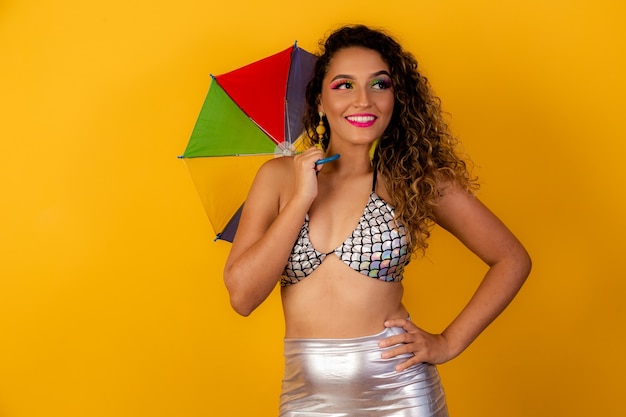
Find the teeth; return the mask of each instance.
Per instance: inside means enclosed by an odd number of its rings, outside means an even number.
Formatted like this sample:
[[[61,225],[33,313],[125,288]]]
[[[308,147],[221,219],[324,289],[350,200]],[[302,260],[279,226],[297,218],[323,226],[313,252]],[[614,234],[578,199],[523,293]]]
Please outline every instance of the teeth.
[[[348,119],[348,120],[360,123],[364,123],[374,121],[376,117],[372,116],[350,116],[346,118]]]

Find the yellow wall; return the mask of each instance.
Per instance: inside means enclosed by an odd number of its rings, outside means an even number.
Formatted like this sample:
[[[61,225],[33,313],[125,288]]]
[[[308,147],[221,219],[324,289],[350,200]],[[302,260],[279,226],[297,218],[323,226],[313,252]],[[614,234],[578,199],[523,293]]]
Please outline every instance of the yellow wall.
[[[121,0],[102,2],[40,0],[36,2],[4,0],[0,8],[0,415],[10,417],[122,417],[275,416],[282,369],[281,314],[276,292],[251,318],[240,318],[230,310],[220,276],[228,244],[211,242],[213,234],[183,162],[175,158],[184,148],[209,84],[209,73],[221,73],[290,46],[294,40],[310,51],[325,32],[341,23],[360,22],[388,27],[419,59],[452,117],[452,127],[476,162],[483,184],[480,195],[526,243],[535,261],[532,276],[514,304],[466,353],[441,368],[452,416],[625,416],[623,396],[626,369],[623,301],[626,290],[623,241],[626,234],[624,179],[626,67],[626,9],[622,0],[404,1],[386,2],[363,0],[296,2],[281,7],[255,0],[234,2]],[[428,331],[441,330],[470,294],[485,268],[444,233],[435,232],[428,258],[413,263],[407,278],[407,301],[412,313]]]

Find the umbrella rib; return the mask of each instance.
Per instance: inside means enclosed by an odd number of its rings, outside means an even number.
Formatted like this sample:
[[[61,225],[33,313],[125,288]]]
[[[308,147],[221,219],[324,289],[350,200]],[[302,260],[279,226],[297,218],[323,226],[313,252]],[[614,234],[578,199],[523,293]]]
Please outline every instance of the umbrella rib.
[[[211,155],[207,155],[195,156],[187,157],[183,155],[177,157],[177,158],[182,159],[208,158],[228,157],[239,156],[245,157],[248,156],[254,156],[275,155],[275,153],[265,152],[267,153],[256,153],[242,154],[244,153],[236,154],[231,154]]]
[[[289,145],[293,144],[292,143],[292,140],[290,124],[289,109],[289,104],[287,99],[285,99],[285,114],[287,121],[286,125],[287,129],[287,138],[286,138]]]
[[[277,145],[280,145],[280,142],[262,126],[253,119],[241,106],[228,92],[220,83],[218,78],[212,76],[214,81],[220,86],[224,92],[241,111],[245,116],[265,134],[267,135],[269,139]]]

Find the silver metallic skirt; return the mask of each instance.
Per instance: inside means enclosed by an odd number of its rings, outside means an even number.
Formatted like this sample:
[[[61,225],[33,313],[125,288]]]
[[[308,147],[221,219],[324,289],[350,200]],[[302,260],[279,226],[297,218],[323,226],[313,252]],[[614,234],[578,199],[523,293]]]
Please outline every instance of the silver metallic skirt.
[[[285,339],[285,370],[280,401],[280,417],[321,417],[325,416],[342,417],[447,417],[448,413],[444,394],[436,367],[426,363],[417,364],[401,372],[396,372],[394,367],[410,358],[412,354],[405,354],[389,359],[381,359],[382,350],[378,345],[379,340],[404,332],[403,328],[387,328],[376,335],[347,339]]]

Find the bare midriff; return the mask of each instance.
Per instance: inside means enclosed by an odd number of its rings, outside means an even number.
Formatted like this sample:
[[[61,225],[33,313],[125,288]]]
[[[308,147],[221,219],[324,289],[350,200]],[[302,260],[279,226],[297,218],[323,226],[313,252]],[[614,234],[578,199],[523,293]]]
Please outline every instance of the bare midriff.
[[[401,301],[403,294],[403,285],[399,282],[386,282],[366,276],[351,269],[334,255],[329,255],[313,273],[298,283],[282,288],[282,300],[285,319],[285,338],[330,338],[335,339],[360,337],[378,333],[383,330],[385,320],[408,317],[408,313]]]

